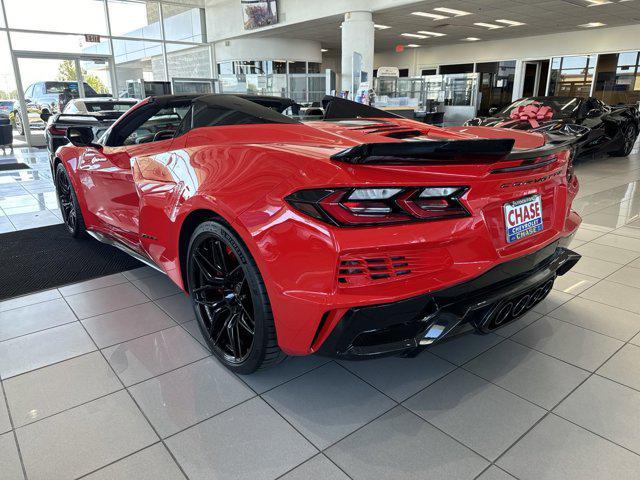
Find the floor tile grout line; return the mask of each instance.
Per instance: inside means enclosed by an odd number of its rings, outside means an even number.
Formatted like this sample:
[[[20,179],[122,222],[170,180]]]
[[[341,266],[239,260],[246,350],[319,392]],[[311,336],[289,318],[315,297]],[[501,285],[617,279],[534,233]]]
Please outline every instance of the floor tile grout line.
[[[455,368],[443,375],[415,393],[411,395],[401,402],[397,401],[381,390],[357,374],[351,371],[346,367],[338,362],[336,363],[350,373],[389,399],[397,405],[386,411],[385,413],[387,413],[398,406],[402,407],[428,424],[456,442],[478,455],[485,460],[490,461],[489,459],[464,443],[454,437],[450,434],[426,419],[422,417],[404,405],[409,399],[414,397],[428,388],[442,380],[457,371],[460,367],[447,360],[444,360],[455,367]],[[353,432],[347,435],[325,449],[323,451],[343,440],[362,428],[372,423],[383,415],[380,415],[375,419],[368,422]]]
[[[28,480],[28,476],[21,449],[19,442],[18,443],[17,433],[10,409],[8,400],[4,386],[3,382],[0,380],[0,390],[2,393],[2,397],[6,407],[11,429],[10,431],[12,434],[18,455],[22,470],[23,474],[25,480]]]
[[[100,471],[113,465],[121,461],[131,457],[143,451],[153,447],[157,445],[162,445],[162,443],[159,439],[158,441],[151,444],[128,454],[125,456],[112,461],[105,465],[76,477],[74,477],[74,480],[79,480],[88,477],[88,476]]]
[[[553,410],[561,404],[575,392],[592,377],[594,373],[592,371],[585,379],[576,386],[566,395],[550,409],[537,421],[496,458],[492,463],[497,465],[498,461],[503,457],[530,432],[545,419],[551,414],[557,415],[553,413]],[[622,347],[622,345],[606,359],[602,364],[603,365],[611,359]],[[574,423],[578,427],[587,431],[587,429]],[[607,439],[606,439],[609,443],[616,444]],[[511,471],[506,470],[510,475]]]
[[[75,319],[66,322],[40,329],[18,335],[11,337],[5,338],[0,340],[0,344],[29,336],[30,335],[52,330],[56,328],[65,326],[76,322],[79,320]]]
[[[628,385],[619,381],[606,376],[597,372],[606,364],[604,364],[599,367],[599,369],[594,372],[593,372],[595,376],[599,377],[599,378],[607,380],[620,386],[625,387],[636,392],[640,393],[640,388]],[[625,344],[618,352],[623,349],[628,345],[636,346],[633,344]],[[608,361],[612,359],[607,360]]]
[[[551,313],[557,309],[554,310],[547,314],[542,316],[552,317],[555,320],[563,322],[573,326],[578,327],[583,329],[605,337],[622,342],[626,342],[628,340],[623,340],[617,337],[612,336],[590,328],[572,322],[567,320],[555,317]],[[631,337],[629,340],[633,339],[640,331],[640,327]],[[629,312],[632,313],[634,312]]]
[[[553,415],[574,425],[602,439],[623,449],[628,451],[636,456],[640,457],[640,452],[635,451],[630,448],[623,445],[611,439],[584,426],[579,424],[572,420],[567,418],[552,410],[553,411],[549,411],[549,414]]]
[[[184,474],[187,479],[189,478],[183,468],[163,440],[150,420],[144,412],[129,390],[127,389],[125,384],[106,357],[103,351],[98,348],[97,345],[82,323],[80,322],[83,328],[100,353],[103,359],[121,384],[129,397],[149,426],[154,433],[160,440],[169,453],[171,457],[176,464],[180,471]]]
[[[0,343],[6,342],[29,336],[35,334],[40,333],[51,330],[78,322],[84,327],[88,334],[91,339],[97,344],[92,335],[88,331],[82,321],[94,318],[101,315],[95,315],[97,316],[87,318],[82,320],[78,320],[76,315],[76,320],[38,330],[28,333],[2,340]],[[101,347],[97,348],[101,350],[109,348],[129,342],[135,340],[139,339],[146,336],[156,334],[163,331],[168,330],[175,327],[180,325],[172,318],[165,312],[162,312],[175,324],[167,327],[161,328],[157,330],[142,334],[134,337]],[[22,373],[26,373],[40,369],[43,367],[39,367],[36,369],[30,370]],[[154,302],[146,302],[143,304],[133,305],[132,307],[143,305]],[[12,378],[23,374],[21,373],[7,378]],[[52,365],[60,362],[55,362],[50,365]],[[125,309],[117,310],[119,311],[126,310]],[[106,312],[108,314],[114,312]]]
[[[322,451],[318,451],[318,453],[291,468],[290,469],[274,478],[274,480],[280,480],[290,473],[294,471],[298,468],[302,466],[306,463],[316,458],[321,457],[326,459],[343,473],[345,474],[348,479],[353,480],[353,477],[352,477]]]
[[[291,382],[328,364],[335,361],[332,359],[328,359],[327,361],[313,367],[289,379],[269,388],[262,392],[258,392],[249,384],[244,381],[242,376],[235,374],[241,380],[252,390],[258,395],[262,396],[278,388]],[[211,355],[216,358],[214,354]]]

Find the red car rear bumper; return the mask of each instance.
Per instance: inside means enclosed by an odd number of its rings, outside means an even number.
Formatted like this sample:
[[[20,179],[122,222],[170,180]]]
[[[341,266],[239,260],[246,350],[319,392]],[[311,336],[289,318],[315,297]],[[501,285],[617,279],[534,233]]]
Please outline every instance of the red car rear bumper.
[[[348,309],[320,347],[319,353],[335,357],[355,359],[386,355],[419,348],[432,344],[450,333],[459,325],[468,323],[482,333],[488,333],[509,323],[522,316],[548,295],[552,288],[556,276],[565,274],[580,259],[580,255],[560,246],[561,241],[554,243],[530,255],[501,264],[472,280],[458,285],[393,303]]]
[[[547,274],[525,282],[521,271],[508,280],[509,288],[502,293],[503,284],[491,286],[503,297],[522,292],[518,285],[525,289],[541,286],[572,267],[579,257],[565,249],[581,221],[579,216],[565,204],[555,205],[559,210],[546,222],[544,231],[512,244],[501,242],[504,236],[488,233],[492,228],[484,219],[472,217],[445,222],[423,223],[365,230],[336,229],[311,222],[291,211],[287,213],[285,220],[250,235],[256,243],[248,245],[254,252],[269,294],[276,324],[279,346],[290,355],[305,355],[316,352],[334,356],[370,356],[413,348],[429,327],[423,320],[432,300],[457,285],[465,285],[465,295],[483,297],[484,291],[475,292],[475,287],[484,275],[503,265],[528,265],[530,270],[537,268],[553,255],[558,255],[561,261],[554,262]],[[363,340],[361,333],[370,332],[372,338],[389,326],[386,318],[378,319],[378,312],[393,312],[391,324],[411,324],[391,341],[385,339],[370,341],[366,348],[358,349],[356,343]],[[457,323],[479,322],[478,318],[462,315]]]

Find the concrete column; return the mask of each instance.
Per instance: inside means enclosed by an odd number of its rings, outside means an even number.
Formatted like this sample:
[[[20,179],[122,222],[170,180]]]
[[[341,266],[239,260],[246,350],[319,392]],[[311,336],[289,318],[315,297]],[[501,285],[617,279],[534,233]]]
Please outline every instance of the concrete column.
[[[368,72],[368,80],[371,86],[373,85],[373,72],[374,44],[375,30],[371,12],[367,11],[354,11],[345,14],[345,19],[342,24],[342,57],[341,90],[350,92],[350,98],[353,98],[353,88],[352,84],[353,72],[353,56],[354,52],[362,55],[362,71]]]

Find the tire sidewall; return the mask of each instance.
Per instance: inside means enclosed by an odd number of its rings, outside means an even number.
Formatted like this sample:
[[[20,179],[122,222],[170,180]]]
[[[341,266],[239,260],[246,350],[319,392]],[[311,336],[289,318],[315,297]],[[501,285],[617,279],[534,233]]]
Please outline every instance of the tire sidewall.
[[[80,224],[82,218],[78,200],[77,199],[74,189],[69,176],[63,164],[59,163],[56,169],[56,179],[55,183],[58,205],[62,214],[62,206],[60,200],[58,183],[60,176],[64,175],[66,177],[69,184],[72,201],[76,212],[76,221],[75,228],[70,227],[63,215],[64,224],[67,230],[73,237],[77,237],[81,235]]]
[[[637,140],[638,131],[637,130],[635,126],[631,123],[629,123],[629,132],[632,132],[631,136],[636,140]],[[624,152],[624,155],[627,156],[633,151],[633,148],[635,144],[635,140],[631,145],[630,149],[629,150]]]
[[[213,220],[204,222],[197,227],[191,237],[187,254],[187,286],[199,328],[212,353],[229,369],[238,373],[251,373],[259,367],[264,359],[266,351],[266,324],[267,318],[270,314],[270,306],[263,301],[268,298],[255,262],[241,239],[225,225]],[[212,235],[217,236],[227,243],[237,257],[244,271],[252,298],[254,310],[254,336],[252,348],[248,357],[241,363],[229,363],[213,344],[210,338],[200,314],[198,307],[190,293],[194,277],[192,258],[193,250],[203,239]]]

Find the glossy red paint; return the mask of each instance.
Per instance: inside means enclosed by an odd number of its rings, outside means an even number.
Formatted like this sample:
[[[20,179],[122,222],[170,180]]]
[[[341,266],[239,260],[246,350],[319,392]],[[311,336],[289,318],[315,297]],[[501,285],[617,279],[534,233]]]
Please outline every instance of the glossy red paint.
[[[288,354],[304,355],[316,351],[347,309],[351,307],[393,302],[470,280],[499,263],[524,256],[574,232],[581,220],[570,206],[579,188],[576,178],[567,176],[570,151],[559,152],[555,162],[534,170],[491,174],[494,165],[484,163],[459,165],[352,165],[329,160],[332,154],[361,143],[403,141],[392,137],[402,131],[419,131],[422,139],[515,138],[515,152],[544,146],[544,135],[481,127],[438,128],[408,120],[388,118],[377,120],[276,125],[227,126],[199,128],[173,139],[126,147],[83,148],[64,146],[56,153],[70,174],[88,228],[116,238],[152,260],[183,289],[180,236],[186,217],[202,210],[223,218],[242,237],[262,273],[272,305],[280,347]],[[340,228],[314,219],[293,209],[283,198],[301,189],[351,187],[358,186],[463,186],[469,188],[460,200],[471,215],[461,218],[374,227]],[[412,274],[375,282],[367,278],[340,284],[338,270],[340,259],[402,254],[412,262]],[[514,243],[506,243],[503,204],[535,193],[542,198],[544,231]],[[327,322],[312,345],[323,314],[327,313]],[[501,161],[500,167],[517,166],[521,160]]]

